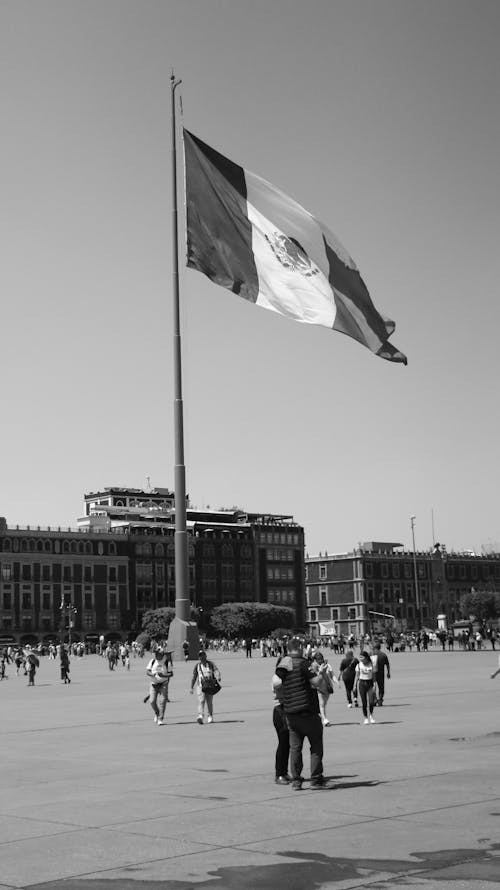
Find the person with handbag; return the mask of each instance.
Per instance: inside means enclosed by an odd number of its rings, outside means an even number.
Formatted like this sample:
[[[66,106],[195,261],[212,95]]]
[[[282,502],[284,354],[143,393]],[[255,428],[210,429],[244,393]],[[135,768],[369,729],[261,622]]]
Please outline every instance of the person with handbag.
[[[146,669],[147,676],[151,679],[149,694],[149,701],[154,712],[154,722],[158,725],[164,725],[165,710],[168,699],[168,687],[170,679],[173,674],[171,654],[158,646]]]
[[[202,725],[204,721],[204,712],[206,707],[208,714],[207,723],[213,723],[213,697],[221,688],[220,684],[221,676],[219,669],[213,662],[208,660],[207,653],[203,650],[199,650],[199,661],[194,666],[191,683],[190,693],[193,694],[194,687],[197,686],[198,702],[198,715],[196,719],[198,724]]]
[[[333,669],[327,660],[325,661],[323,654],[317,649],[312,658],[311,666],[318,677],[320,682],[317,687],[320,715],[324,728],[331,725],[326,714],[326,708],[330,696],[334,691],[334,684],[338,684],[337,678],[335,677]]]

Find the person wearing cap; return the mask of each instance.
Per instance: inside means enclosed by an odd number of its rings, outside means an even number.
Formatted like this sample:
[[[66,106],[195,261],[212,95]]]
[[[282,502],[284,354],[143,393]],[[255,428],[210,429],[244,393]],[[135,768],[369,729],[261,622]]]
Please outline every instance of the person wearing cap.
[[[171,654],[161,647],[157,647],[154,655],[147,665],[146,672],[151,681],[149,693],[149,701],[154,712],[154,722],[158,725],[164,725],[164,721],[166,706],[168,699],[168,687],[170,678],[173,674],[171,663]]]
[[[323,775],[323,726],[319,712],[319,704],[316,688],[321,681],[302,654],[303,648],[301,641],[294,638],[288,645],[288,655],[284,657],[276,668],[276,674],[282,682],[283,707],[289,729],[290,743],[290,766],[293,790],[302,790],[303,779],[302,775],[303,761],[302,751],[305,738],[310,742],[310,753],[311,788],[328,788]]]
[[[198,698],[198,714],[196,720],[198,724],[202,725],[204,721],[204,712],[206,707],[208,714],[207,723],[213,723],[213,694],[203,688],[206,682],[215,678],[220,682],[221,676],[219,669],[213,662],[208,660],[206,650],[199,650],[199,660],[194,666],[191,683],[190,692],[192,694],[196,685]]]

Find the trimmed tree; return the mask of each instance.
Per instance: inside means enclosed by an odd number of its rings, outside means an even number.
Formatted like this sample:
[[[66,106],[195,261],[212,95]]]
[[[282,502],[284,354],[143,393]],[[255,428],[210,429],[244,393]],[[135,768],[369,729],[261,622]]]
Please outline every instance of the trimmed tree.
[[[170,625],[175,615],[175,609],[171,607],[149,610],[144,613],[142,621],[142,631],[148,635],[151,639],[160,640],[167,639]]]
[[[215,607],[211,614],[210,621],[213,630],[216,634],[232,638],[250,635],[258,637],[268,635],[277,627],[290,629],[294,626],[295,616],[294,610],[288,607],[269,604],[248,602],[244,603],[228,603]]]
[[[482,622],[500,617],[500,593],[496,591],[482,590],[477,590],[464,594],[460,601],[460,606],[462,614],[467,618],[473,615],[475,619]]]

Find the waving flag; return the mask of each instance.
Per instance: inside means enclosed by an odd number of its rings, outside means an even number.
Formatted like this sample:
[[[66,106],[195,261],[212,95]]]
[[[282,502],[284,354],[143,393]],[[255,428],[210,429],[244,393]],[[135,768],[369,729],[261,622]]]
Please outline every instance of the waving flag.
[[[376,309],[353,260],[327,227],[291,198],[266,181],[229,160],[184,129],[187,219],[187,265],[203,273],[216,283],[254,303],[300,322],[325,326],[354,338],[378,355],[391,361],[407,363],[406,357],[387,341],[395,328],[394,322],[383,317]]]

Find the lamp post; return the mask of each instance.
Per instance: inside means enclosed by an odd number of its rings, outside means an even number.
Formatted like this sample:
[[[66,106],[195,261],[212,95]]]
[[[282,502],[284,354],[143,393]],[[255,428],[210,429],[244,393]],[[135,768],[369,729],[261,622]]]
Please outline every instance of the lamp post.
[[[77,611],[72,602],[66,603],[63,597],[60,607],[62,616],[61,633],[61,647],[64,647],[64,641],[66,626],[66,616],[68,621],[68,647],[71,648],[71,629],[73,625],[73,621],[72,617]]]
[[[414,527],[416,516],[411,516],[410,518],[412,534],[413,548],[413,559],[414,575],[415,597],[417,624],[417,631],[420,631],[421,627],[420,602],[418,579],[417,564],[415,542],[415,534]]]

